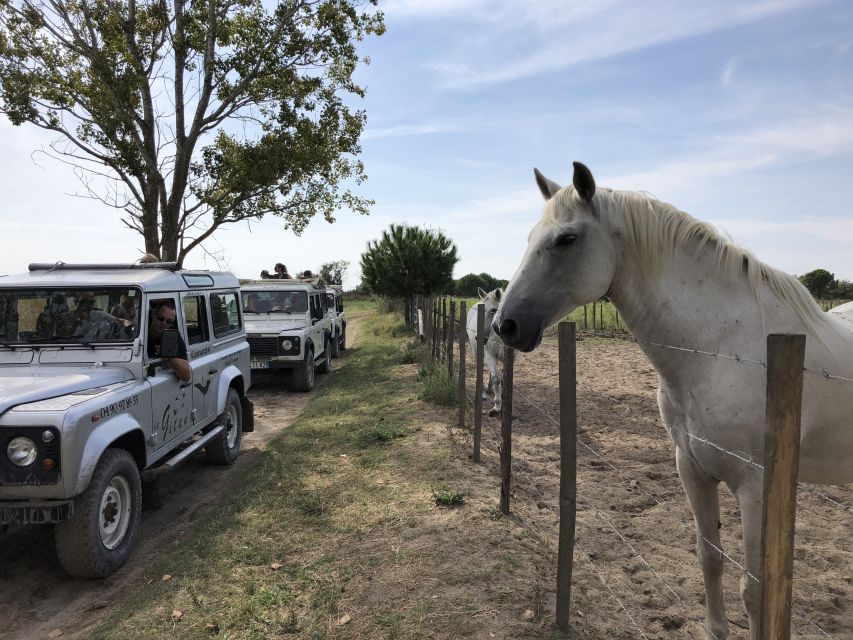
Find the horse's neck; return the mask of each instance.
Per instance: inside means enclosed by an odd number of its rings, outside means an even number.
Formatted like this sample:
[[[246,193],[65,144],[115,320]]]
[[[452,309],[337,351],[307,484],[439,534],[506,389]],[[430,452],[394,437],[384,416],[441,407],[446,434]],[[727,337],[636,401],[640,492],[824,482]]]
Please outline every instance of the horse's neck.
[[[665,374],[671,354],[659,348],[649,350],[648,345],[664,345],[681,348],[715,351],[723,348],[742,349],[762,335],[761,318],[756,302],[745,277],[739,274],[725,274],[719,267],[712,247],[706,245],[697,252],[695,247],[664,260],[657,274],[649,276],[641,268],[632,250],[628,247],[622,253],[610,297],[631,332],[661,374]]]

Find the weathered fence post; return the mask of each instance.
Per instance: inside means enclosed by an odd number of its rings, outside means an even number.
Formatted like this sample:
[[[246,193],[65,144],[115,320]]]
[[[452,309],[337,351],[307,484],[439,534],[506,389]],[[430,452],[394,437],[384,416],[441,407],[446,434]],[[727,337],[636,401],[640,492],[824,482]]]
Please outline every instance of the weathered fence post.
[[[441,343],[439,347],[439,358],[446,356],[446,349],[448,342],[448,319],[447,298],[443,296],[441,300],[441,313],[442,323]]]
[[[447,363],[448,377],[451,381],[453,377],[453,345],[455,329],[455,321],[456,301],[451,299],[449,307],[449,315],[447,337]]]
[[[500,463],[501,471],[501,489],[500,510],[505,515],[509,515],[510,509],[511,473],[512,451],[512,412],[514,355],[515,351],[508,347],[504,347],[504,363],[502,393],[501,431]]]
[[[586,331],[588,328],[587,310],[587,306],[588,305],[584,304],[584,330]]]
[[[477,305],[477,313],[476,364],[475,383],[474,406],[474,437],[472,458],[474,462],[480,462],[480,455],[482,420],[483,370],[484,362],[485,306],[482,302]]]
[[[437,339],[438,311],[439,300],[435,299],[432,299],[432,308],[431,337],[431,353],[433,360],[437,357],[436,349]]]
[[[466,374],[466,356],[467,348],[466,344],[467,340],[466,330],[467,312],[467,305],[466,301],[460,301],[459,332],[459,377],[458,384],[459,406],[459,428],[465,428],[466,401],[467,403],[465,378]]]
[[[577,406],[576,401],[576,326],[574,322],[560,322],[558,326],[560,417],[560,460],[559,535],[557,565],[556,617],[556,625],[565,632],[569,630],[569,620],[576,521]]]
[[[761,587],[760,640],[786,640],[790,638],[794,540],[801,417],[805,335],[772,334],[767,337],[767,395],[762,528]]]

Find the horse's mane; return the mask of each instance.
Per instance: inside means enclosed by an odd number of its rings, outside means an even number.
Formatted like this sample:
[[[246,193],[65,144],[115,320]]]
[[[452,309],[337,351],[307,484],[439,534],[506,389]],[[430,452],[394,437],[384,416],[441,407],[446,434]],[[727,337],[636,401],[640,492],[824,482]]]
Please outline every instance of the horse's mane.
[[[747,281],[764,324],[764,307],[761,295],[762,286],[766,286],[795,312],[810,332],[814,333],[817,325],[825,320],[825,315],[806,288],[795,278],[764,263],[749,252],[724,237],[711,225],[697,219],[667,203],[659,201],[642,193],[598,188],[593,199],[594,208],[607,215],[623,215],[629,242],[636,250],[640,267],[649,275],[659,272],[663,259],[672,255],[679,248],[695,247],[697,251],[707,244],[713,247],[720,271],[727,276],[743,275]],[[573,187],[569,186],[560,191],[554,199],[559,207],[577,206],[578,197]],[[553,221],[558,207],[546,207],[546,217]]]

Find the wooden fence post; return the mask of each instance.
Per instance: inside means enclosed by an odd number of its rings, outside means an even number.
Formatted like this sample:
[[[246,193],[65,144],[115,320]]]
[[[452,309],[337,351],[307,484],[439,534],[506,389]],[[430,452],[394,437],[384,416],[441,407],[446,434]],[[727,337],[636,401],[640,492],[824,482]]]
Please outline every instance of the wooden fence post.
[[[588,305],[584,304],[584,330],[586,331],[588,328],[587,310],[587,306]]]
[[[447,367],[449,380],[452,380],[453,376],[453,347],[455,328],[455,321],[456,301],[451,299],[449,307],[449,315],[447,337]]]
[[[500,510],[505,515],[509,515],[510,509],[511,473],[512,451],[512,412],[513,386],[514,350],[508,347],[504,347],[504,365],[502,387],[501,438],[500,456],[501,478],[501,489]]]
[[[446,356],[446,349],[448,342],[448,319],[447,298],[443,296],[441,300],[441,313],[442,323],[441,343],[439,347],[440,357]]]
[[[481,428],[482,430],[482,414],[483,376],[485,336],[485,307],[483,303],[477,304],[477,321],[475,389],[474,402],[474,438],[472,458],[475,463],[480,462]]]
[[[560,417],[560,456],[559,535],[557,565],[556,624],[564,631],[569,631],[569,620],[576,521],[577,406],[576,401],[576,326],[574,322],[560,322],[558,326]]]
[[[438,324],[438,307],[439,301],[436,299],[432,299],[432,317],[433,319],[431,323],[431,350],[432,358],[435,359],[436,355],[437,333],[436,329]]]
[[[761,608],[758,637],[762,640],[786,640],[790,638],[794,540],[801,417],[805,335],[772,334],[767,337],[767,393],[762,528],[761,589]]]
[[[458,384],[459,406],[459,417],[458,422],[460,428],[464,428],[465,424],[466,404],[467,400],[466,395],[466,386],[465,382],[466,370],[467,334],[466,333],[467,310],[467,305],[466,301],[461,301],[460,306],[459,329],[459,377]]]

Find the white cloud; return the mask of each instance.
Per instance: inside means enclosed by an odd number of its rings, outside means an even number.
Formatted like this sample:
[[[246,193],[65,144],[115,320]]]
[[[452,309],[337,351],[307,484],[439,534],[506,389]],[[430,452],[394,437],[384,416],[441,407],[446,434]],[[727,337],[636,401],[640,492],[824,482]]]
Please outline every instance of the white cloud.
[[[736,57],[731,57],[725,65],[721,74],[721,85],[724,87],[729,87],[736,69],[738,65],[738,61]]]
[[[447,17],[461,23],[477,23],[471,37],[453,51],[424,65],[437,74],[441,85],[447,88],[468,88],[511,81],[552,72],[585,62],[606,58],[734,27],[800,8],[814,7],[816,2],[808,0],[753,1],[749,2],[686,3],[674,0],[612,0],[596,3],[566,3],[559,0],[548,0],[535,3],[515,2],[468,3]]]
[[[616,188],[647,191],[654,193],[687,191],[709,184],[722,177],[789,162],[850,155],[853,148],[853,112],[849,109],[827,109],[779,123],[772,127],[711,139],[706,146],[694,155],[665,163],[652,170],[615,176],[607,179],[607,185]]]

